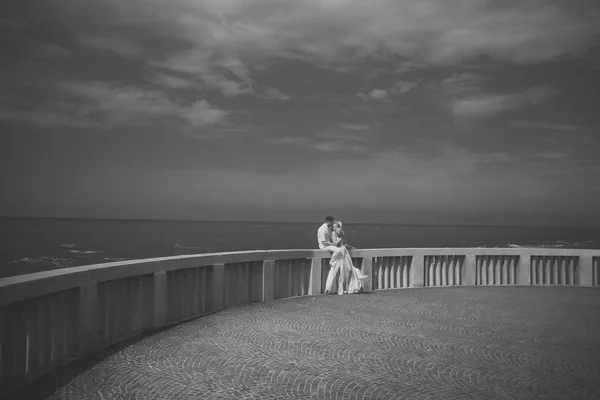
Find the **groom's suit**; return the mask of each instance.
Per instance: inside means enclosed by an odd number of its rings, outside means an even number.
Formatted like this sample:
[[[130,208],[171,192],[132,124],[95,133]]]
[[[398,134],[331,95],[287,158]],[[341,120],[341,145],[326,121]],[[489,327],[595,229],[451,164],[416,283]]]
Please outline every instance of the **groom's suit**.
[[[319,248],[325,250],[332,252],[332,260],[330,263],[330,268],[332,265],[332,261],[341,255],[339,254],[341,250],[339,247],[331,245],[325,245],[321,242],[332,242],[332,233],[329,229],[325,222],[318,230],[317,235]],[[340,273],[340,263],[335,263],[335,266],[330,271],[328,275],[326,284],[326,288],[330,287],[334,280],[337,275],[338,277],[338,290],[342,290],[344,281],[344,276]]]

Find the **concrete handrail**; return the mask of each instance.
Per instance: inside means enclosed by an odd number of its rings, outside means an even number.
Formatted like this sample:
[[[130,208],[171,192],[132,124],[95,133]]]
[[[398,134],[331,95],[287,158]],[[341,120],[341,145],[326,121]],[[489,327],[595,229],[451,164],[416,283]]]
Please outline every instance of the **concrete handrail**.
[[[329,267],[327,251],[307,249],[303,250],[267,250],[187,255],[118,262],[68,268],[0,279],[0,391],[21,385],[72,361],[122,340],[172,324],[239,305],[291,297],[322,294]],[[400,288],[491,285],[560,285],[600,287],[599,250],[519,248],[398,248],[357,250],[350,251],[354,262],[369,277],[364,284],[365,291]]]

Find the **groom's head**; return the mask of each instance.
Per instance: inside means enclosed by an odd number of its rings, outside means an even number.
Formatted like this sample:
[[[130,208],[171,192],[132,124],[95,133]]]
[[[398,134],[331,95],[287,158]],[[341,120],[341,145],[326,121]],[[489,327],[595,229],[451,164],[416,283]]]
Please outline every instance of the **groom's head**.
[[[333,216],[327,216],[325,219],[325,224],[326,222],[327,226],[331,228],[335,219]]]

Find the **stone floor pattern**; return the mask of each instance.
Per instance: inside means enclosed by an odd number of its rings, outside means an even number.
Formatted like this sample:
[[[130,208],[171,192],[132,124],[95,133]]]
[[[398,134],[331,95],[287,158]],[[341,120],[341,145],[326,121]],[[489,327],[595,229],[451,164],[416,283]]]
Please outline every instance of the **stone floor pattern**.
[[[45,378],[27,392],[18,394],[18,399],[298,399],[303,398],[328,399],[600,399],[600,290],[589,288],[543,287],[450,288],[394,290],[343,296],[333,295],[290,299],[230,309],[117,345],[69,366]]]

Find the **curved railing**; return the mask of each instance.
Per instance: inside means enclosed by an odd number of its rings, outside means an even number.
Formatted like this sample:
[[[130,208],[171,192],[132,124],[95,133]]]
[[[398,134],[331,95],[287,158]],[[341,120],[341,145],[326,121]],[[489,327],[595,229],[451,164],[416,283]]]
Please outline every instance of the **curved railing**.
[[[23,384],[88,354],[122,340],[172,324],[239,305],[292,297],[322,294],[329,269],[329,253],[321,250],[274,250],[176,256],[75,267],[0,279],[0,392]],[[370,278],[365,281],[365,291],[401,288],[454,286],[505,285],[539,285],[600,286],[600,250],[465,248],[429,248],[425,249],[393,249],[355,250],[351,252],[354,262]]]

